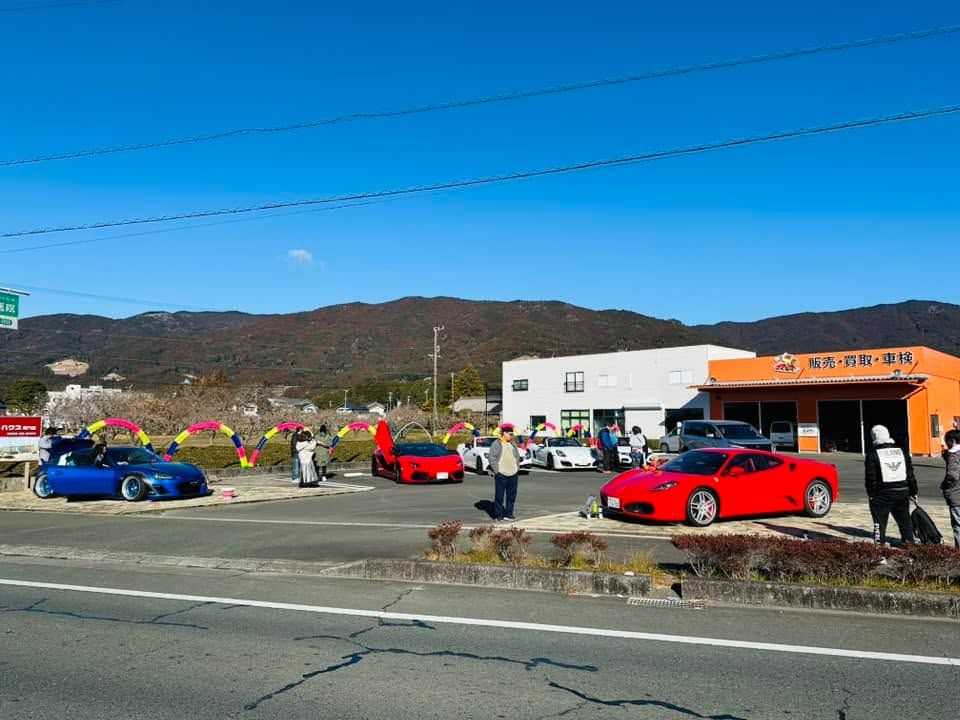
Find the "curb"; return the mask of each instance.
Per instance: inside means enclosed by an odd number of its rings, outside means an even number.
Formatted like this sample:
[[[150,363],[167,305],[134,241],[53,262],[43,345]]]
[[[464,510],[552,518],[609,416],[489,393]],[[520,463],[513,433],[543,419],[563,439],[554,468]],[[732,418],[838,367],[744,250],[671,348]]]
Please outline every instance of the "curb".
[[[88,551],[69,548],[44,546],[0,545],[0,557],[17,557],[131,565],[195,568],[363,579],[483,586],[505,589],[535,590],[571,594],[638,597],[648,595],[652,587],[652,578],[648,575],[633,576],[556,568],[529,568],[517,566],[494,566],[421,560],[364,560],[341,563],[325,563],[304,561],[208,558],[102,551]]]
[[[723,603],[772,606],[837,611],[853,611],[873,614],[907,616],[960,620],[960,593],[877,589],[857,587],[721,580],[691,577],[682,579],[682,596],[685,600],[700,599]]]
[[[506,565],[490,565],[419,560],[393,560],[371,559],[340,566],[334,571],[325,574],[343,577],[496,587],[502,589],[536,590],[568,594],[614,596],[647,596],[652,588],[652,577],[648,575],[626,575],[557,568],[541,568]]]

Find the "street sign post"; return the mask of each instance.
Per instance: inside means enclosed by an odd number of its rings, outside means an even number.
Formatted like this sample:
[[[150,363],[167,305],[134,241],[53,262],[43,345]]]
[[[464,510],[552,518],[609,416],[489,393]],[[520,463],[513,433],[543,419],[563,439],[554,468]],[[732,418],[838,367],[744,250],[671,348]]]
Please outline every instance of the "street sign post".
[[[19,305],[19,295],[7,292],[0,291],[0,329],[16,330],[18,327]]]

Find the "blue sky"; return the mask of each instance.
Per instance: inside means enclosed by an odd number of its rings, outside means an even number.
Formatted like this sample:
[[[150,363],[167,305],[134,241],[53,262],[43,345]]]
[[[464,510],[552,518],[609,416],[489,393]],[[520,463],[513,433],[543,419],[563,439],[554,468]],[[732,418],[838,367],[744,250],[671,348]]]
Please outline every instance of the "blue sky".
[[[212,220],[0,240],[0,285],[29,289],[22,316],[74,311],[121,318],[155,309],[211,309],[282,314],[347,302],[378,302],[415,295],[501,300],[561,300],[596,309],[626,309],[690,324],[750,320],[795,312],[834,310],[920,298],[957,303],[959,282],[951,259],[960,227],[958,115],[661,161],[412,197],[347,209],[249,216],[231,223]],[[0,66],[4,67],[0,160],[447,101],[959,23],[956,3],[846,2],[565,2],[455,3],[451,2],[117,2],[9,13],[0,16]],[[396,188],[553,166],[958,103],[959,34],[938,38],[471,108],[118,155],[0,168],[0,232]]]

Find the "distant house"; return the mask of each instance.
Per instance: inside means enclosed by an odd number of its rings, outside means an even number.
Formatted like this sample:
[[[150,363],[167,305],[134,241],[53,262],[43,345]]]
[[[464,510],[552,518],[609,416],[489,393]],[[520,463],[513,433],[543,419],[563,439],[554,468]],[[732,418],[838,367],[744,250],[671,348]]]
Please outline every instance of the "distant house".
[[[340,406],[334,411],[339,414],[375,414],[381,416],[385,416],[386,408],[382,403],[376,401],[362,405],[346,404]]]
[[[283,398],[267,398],[271,407],[290,410],[294,410],[308,414],[314,414],[319,411],[318,407],[311,401],[307,399]]]
[[[243,415],[249,417],[254,417],[258,416],[258,407],[256,403],[245,403],[241,409]]]

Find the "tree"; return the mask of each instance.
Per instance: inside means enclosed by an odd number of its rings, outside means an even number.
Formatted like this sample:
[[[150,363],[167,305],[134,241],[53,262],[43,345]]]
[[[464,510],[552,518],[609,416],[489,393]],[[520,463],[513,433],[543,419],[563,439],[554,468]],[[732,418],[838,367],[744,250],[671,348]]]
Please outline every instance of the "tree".
[[[478,372],[471,363],[465,368],[455,377],[454,384],[455,399],[463,397],[482,397],[484,394],[484,385]]]
[[[4,396],[4,400],[9,409],[28,415],[39,414],[45,407],[48,401],[47,388],[42,382],[35,380],[21,380],[16,382],[8,388]]]

